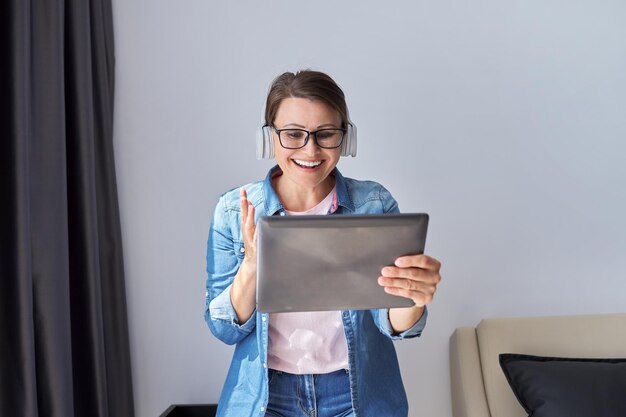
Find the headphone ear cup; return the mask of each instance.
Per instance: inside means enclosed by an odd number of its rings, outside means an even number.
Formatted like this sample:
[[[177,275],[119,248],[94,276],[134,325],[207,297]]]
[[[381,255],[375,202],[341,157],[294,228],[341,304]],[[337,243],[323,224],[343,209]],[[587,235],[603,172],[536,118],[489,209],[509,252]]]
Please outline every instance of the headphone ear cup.
[[[347,130],[344,139],[341,150],[341,156],[348,156],[355,157],[357,148],[356,126],[352,122],[348,122]]]
[[[257,131],[257,159],[274,159],[274,145],[272,135],[272,130],[270,126],[261,126]]]
[[[265,126],[263,129],[263,136],[265,145],[266,153],[265,159],[273,159],[274,157],[274,143],[272,135],[272,128],[269,126]]]

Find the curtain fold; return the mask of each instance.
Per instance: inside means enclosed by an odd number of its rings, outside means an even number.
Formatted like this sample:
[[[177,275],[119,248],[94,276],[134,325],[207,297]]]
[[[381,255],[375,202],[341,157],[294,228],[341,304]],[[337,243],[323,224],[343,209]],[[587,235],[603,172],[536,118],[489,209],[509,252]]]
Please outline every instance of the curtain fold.
[[[121,238],[112,143],[114,74],[114,51],[111,5],[110,0],[6,0],[0,4],[0,119],[0,408],[0,415],[15,417],[134,416]]]

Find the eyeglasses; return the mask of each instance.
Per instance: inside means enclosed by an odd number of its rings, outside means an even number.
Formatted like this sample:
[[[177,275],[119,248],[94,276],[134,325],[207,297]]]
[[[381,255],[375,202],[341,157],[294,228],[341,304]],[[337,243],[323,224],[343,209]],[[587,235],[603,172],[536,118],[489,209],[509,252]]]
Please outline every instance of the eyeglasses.
[[[341,146],[346,130],[337,128],[322,129],[312,132],[302,129],[276,129],[274,126],[274,131],[278,134],[280,143],[283,148],[290,149],[299,149],[305,147],[311,135],[313,135],[315,142],[320,148],[329,149],[334,149]]]

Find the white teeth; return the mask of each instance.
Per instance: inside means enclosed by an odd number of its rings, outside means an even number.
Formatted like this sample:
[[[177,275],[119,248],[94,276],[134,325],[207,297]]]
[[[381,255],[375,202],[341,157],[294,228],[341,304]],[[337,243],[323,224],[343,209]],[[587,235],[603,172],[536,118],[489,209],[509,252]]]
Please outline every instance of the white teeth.
[[[321,164],[321,161],[307,161],[299,160],[295,160],[293,161],[299,165],[307,167],[315,167]]]

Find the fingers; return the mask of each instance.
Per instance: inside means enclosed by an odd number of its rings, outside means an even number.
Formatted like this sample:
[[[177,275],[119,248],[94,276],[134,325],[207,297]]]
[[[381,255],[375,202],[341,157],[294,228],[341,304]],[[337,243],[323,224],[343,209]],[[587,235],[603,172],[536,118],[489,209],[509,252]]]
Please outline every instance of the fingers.
[[[424,269],[440,271],[439,270],[441,267],[441,263],[436,259],[426,255],[421,254],[419,255],[412,255],[400,257],[396,259],[395,264],[396,266],[404,268],[409,267],[415,267]]]
[[[386,292],[393,295],[400,296],[412,299],[417,306],[423,306],[432,302],[434,295],[437,290],[437,283],[414,280],[415,279],[389,277],[381,276],[378,280],[379,285],[383,286],[385,291]],[[429,281],[439,281],[438,278]]]
[[[240,190],[241,218],[242,233],[244,241],[245,250],[254,249],[256,240],[256,229],[254,221],[255,217],[255,209],[251,202],[248,200],[246,190],[242,187]]]
[[[412,299],[416,306],[420,307],[432,303],[436,289],[434,286],[430,289],[425,289],[422,291],[412,290],[404,288],[392,287],[384,287],[385,292],[394,295]]]
[[[244,230],[247,232],[246,236],[252,243],[254,235],[255,235],[256,231],[254,220],[255,209],[252,204],[248,204],[247,209],[247,216],[245,220]]]
[[[379,284],[383,286],[388,287],[400,288],[409,290],[414,291],[427,291],[431,289],[436,289],[436,283],[432,282],[420,281],[411,279],[390,277],[381,276],[378,280]]]
[[[242,218],[242,227],[245,223],[246,219],[248,215],[248,208],[249,202],[247,198],[247,194],[245,189],[243,187],[241,188],[240,189],[240,199]]]
[[[401,268],[393,266],[386,266],[381,271],[382,277],[406,279],[424,282],[430,284],[437,284],[440,282],[441,278],[438,271],[412,267],[410,268]]]
[[[412,299],[417,306],[423,306],[432,302],[434,295],[437,290],[437,286],[441,280],[439,272],[441,265],[436,259],[425,255],[412,255],[398,258],[395,262],[395,265],[382,268],[381,275],[378,279],[379,285],[383,286],[387,293]]]
[[[240,195],[241,215],[241,219],[242,227],[244,227],[248,224],[248,220],[251,216],[254,221],[254,206],[250,202],[247,197],[247,193],[244,188],[240,188]]]

